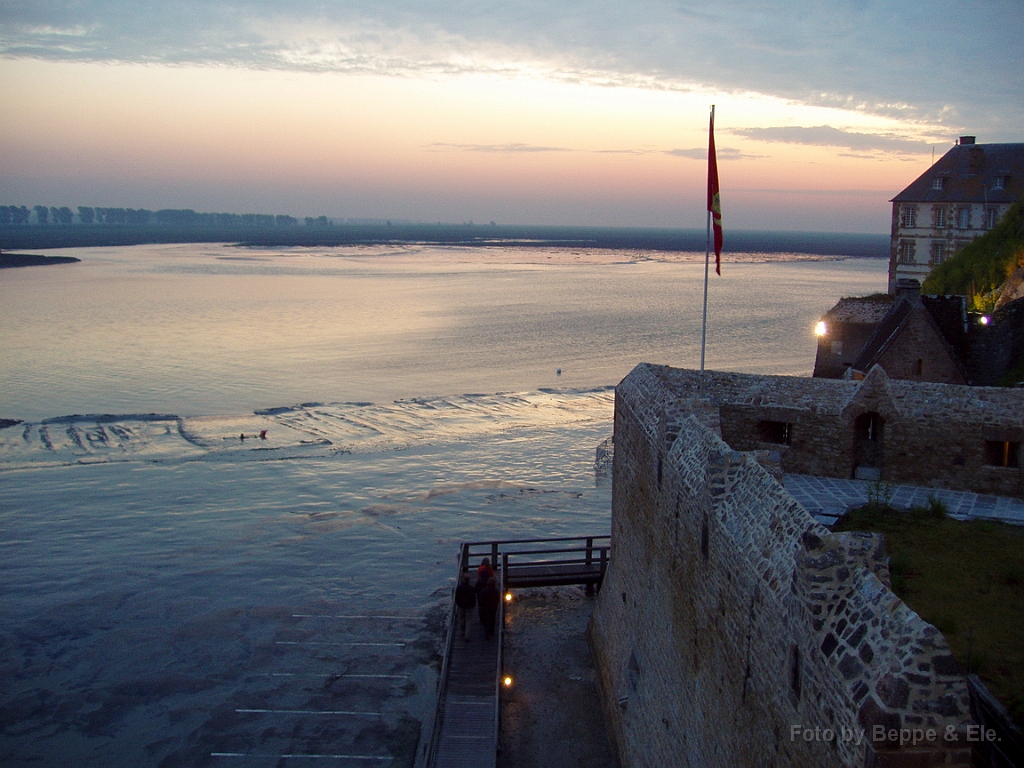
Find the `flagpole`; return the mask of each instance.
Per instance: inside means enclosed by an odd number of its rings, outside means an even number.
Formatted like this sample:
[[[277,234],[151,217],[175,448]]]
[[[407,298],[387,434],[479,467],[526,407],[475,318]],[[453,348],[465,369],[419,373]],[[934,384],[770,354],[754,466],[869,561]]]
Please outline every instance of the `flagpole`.
[[[709,267],[711,244],[711,235],[712,213],[710,208],[707,213],[706,242],[706,253],[704,279],[701,346],[700,361],[700,373],[704,374],[705,366],[708,294],[709,278]],[[715,105],[711,105],[711,118],[710,123],[713,131]]]

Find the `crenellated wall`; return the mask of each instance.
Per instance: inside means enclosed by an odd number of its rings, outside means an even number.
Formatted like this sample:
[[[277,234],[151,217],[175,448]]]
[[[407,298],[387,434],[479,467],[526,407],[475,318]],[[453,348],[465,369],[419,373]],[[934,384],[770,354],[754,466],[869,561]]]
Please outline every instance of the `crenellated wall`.
[[[612,559],[589,630],[612,740],[624,768],[676,766],[680,768],[968,765],[969,693],[941,635],[890,592],[884,547],[879,537],[866,534],[834,534],[814,521],[769,473],[748,455],[731,450],[718,436],[719,410],[708,391],[681,398],[662,369],[640,365],[617,388],[613,482]]]
[[[631,374],[643,370],[690,410],[698,409],[718,425],[718,433],[733,449],[745,451],[775,449],[784,472],[846,478],[854,477],[860,466],[874,470],[868,479],[1024,498],[1024,389],[963,386],[889,379],[882,367],[874,367],[862,381],[773,376],[707,371],[702,380],[698,371],[644,365]],[[862,440],[857,421],[873,413],[880,419],[874,441]],[[760,430],[766,422],[786,426],[786,434],[766,435]],[[992,451],[1007,442],[1010,467],[993,463],[1004,455]]]

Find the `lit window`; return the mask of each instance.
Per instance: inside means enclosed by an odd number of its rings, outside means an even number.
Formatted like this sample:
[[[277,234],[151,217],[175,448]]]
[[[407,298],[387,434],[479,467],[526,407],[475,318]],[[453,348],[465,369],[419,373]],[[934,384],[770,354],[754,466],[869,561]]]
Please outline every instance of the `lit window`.
[[[930,248],[930,260],[932,265],[936,266],[942,263],[946,260],[946,241],[932,241]]]
[[[903,206],[901,209],[901,226],[911,228],[916,227],[916,206]]]
[[[969,207],[962,207],[957,210],[957,229],[968,229],[970,225],[970,214],[971,212]]]
[[[946,209],[943,207],[936,207],[933,211],[933,227],[942,229],[946,227]]]

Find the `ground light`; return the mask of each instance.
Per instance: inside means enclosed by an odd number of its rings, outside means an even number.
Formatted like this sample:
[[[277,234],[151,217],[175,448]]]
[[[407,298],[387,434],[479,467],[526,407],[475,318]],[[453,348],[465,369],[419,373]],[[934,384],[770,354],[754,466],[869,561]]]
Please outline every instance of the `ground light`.
[[[512,602],[513,598],[513,596],[511,592],[506,592],[504,598],[505,602],[508,603]]]
[[[820,338],[827,334],[827,326],[824,320],[820,320],[816,325],[814,331],[815,335]]]
[[[513,679],[510,675],[506,675],[502,677],[502,684],[505,689],[510,689],[513,684]]]

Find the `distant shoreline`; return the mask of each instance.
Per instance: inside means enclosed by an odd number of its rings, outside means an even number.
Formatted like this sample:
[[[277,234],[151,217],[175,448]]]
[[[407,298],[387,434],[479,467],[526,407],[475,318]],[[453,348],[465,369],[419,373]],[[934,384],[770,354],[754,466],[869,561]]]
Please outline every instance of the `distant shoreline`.
[[[67,256],[47,256],[36,254],[12,253],[4,253],[0,252],[0,269],[73,263],[82,261],[79,258]]]
[[[0,225],[0,249],[48,249],[184,243],[233,243],[253,247],[332,247],[358,245],[418,244],[473,247],[574,248],[676,252],[705,252],[706,242],[705,230],[657,228],[425,224],[347,225],[330,226],[210,227],[103,225]],[[734,230],[725,232],[725,253],[787,253],[876,258],[889,258],[890,236],[879,234]]]

